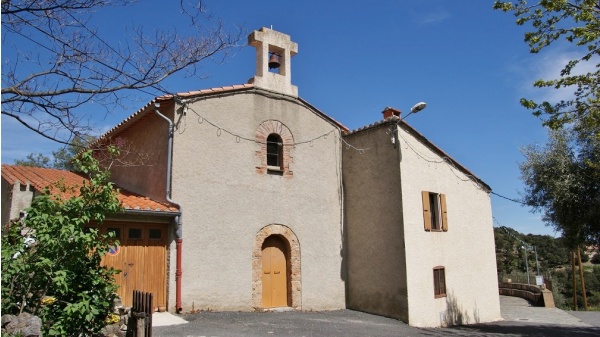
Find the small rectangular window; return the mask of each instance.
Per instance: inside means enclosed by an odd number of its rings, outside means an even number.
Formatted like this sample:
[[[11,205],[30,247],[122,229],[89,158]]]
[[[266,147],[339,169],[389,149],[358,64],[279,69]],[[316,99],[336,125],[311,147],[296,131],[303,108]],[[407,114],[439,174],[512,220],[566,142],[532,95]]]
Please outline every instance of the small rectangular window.
[[[129,228],[128,233],[128,239],[141,239],[142,237],[142,230],[139,228]]]
[[[440,230],[440,216],[439,199],[439,195],[436,193],[429,193],[430,212],[431,230]]]
[[[445,272],[445,268],[441,266],[440,266],[433,268],[434,288],[434,297],[437,298],[446,297],[446,291]]]
[[[149,229],[149,239],[161,239],[162,235],[162,230],[160,229]]]

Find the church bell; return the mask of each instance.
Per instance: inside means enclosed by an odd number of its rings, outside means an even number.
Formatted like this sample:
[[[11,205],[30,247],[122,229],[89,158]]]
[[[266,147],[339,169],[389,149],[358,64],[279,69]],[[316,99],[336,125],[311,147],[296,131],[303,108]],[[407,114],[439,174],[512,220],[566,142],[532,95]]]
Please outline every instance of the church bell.
[[[280,67],[279,57],[277,54],[273,53],[272,52],[268,63],[269,70],[270,69],[275,69]]]

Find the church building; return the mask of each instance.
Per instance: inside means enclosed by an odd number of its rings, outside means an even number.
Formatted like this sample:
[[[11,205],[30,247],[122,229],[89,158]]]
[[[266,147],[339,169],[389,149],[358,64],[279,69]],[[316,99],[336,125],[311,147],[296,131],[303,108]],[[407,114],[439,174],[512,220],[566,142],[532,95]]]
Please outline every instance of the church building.
[[[359,130],[350,130],[298,96],[298,88],[291,83],[292,59],[299,47],[287,35],[264,27],[249,34],[248,44],[256,48],[256,74],[248,83],[157,97],[102,136],[97,143],[117,142],[147,157],[147,165],[111,166],[112,181],[125,192],[164,206],[145,208],[139,201],[100,226],[103,231],[115,231],[122,244],[116,254],[105,256],[104,264],[128,271],[118,277],[124,297],[134,288],[160,294],[156,309],[177,312],[196,310],[233,311],[261,311],[276,308],[309,311],[333,310],[348,308],[400,319],[411,325],[429,327],[500,320],[500,314],[490,197],[490,187],[399,118],[399,111],[386,107],[381,121]],[[18,196],[18,184],[28,185],[27,177],[10,178],[2,167],[3,208],[11,206],[11,195]]]

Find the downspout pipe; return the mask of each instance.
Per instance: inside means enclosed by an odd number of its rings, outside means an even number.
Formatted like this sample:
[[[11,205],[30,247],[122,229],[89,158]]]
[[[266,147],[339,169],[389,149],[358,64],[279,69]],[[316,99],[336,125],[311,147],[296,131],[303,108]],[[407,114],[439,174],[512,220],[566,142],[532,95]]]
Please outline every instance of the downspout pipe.
[[[160,106],[160,102],[154,101],[154,113],[163,119],[169,124],[169,128],[167,162],[166,187],[166,200],[171,203],[177,206],[179,210],[179,215],[175,217],[176,223],[176,229],[175,233],[176,237],[176,300],[175,308],[177,313],[182,312],[181,295],[182,271],[182,221],[183,211],[181,205],[171,199],[171,175],[172,153],[174,129],[173,122],[159,111]]]

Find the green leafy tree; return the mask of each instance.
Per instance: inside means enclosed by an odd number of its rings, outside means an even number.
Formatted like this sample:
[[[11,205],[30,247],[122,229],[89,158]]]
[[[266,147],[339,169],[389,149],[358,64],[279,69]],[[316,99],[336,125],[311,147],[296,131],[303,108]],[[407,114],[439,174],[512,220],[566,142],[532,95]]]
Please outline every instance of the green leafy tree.
[[[567,310],[571,310],[571,299],[573,296],[573,282],[572,273],[564,270],[557,270],[552,273],[552,289],[557,307]],[[586,294],[589,306],[600,310],[600,266],[594,266],[591,270],[587,270],[584,272],[584,276],[586,288]],[[577,297],[578,306],[583,306],[583,298],[578,292]],[[578,271],[575,275],[576,282],[579,292],[581,291],[579,284],[579,274]],[[555,299],[560,298],[559,302]]]
[[[561,272],[552,274],[552,292],[555,305],[557,307],[564,310],[572,310],[568,303],[567,299],[566,294],[564,283],[562,283],[566,281],[566,272],[562,271]],[[559,277],[556,275],[562,275],[565,277]]]
[[[600,253],[597,253],[593,255],[591,259],[591,263],[596,264],[600,264]]]
[[[565,246],[562,238],[554,238],[548,235],[541,235],[527,234],[524,238],[524,240],[537,249],[539,264],[542,271],[550,270],[564,265],[569,262],[569,250]]]
[[[70,144],[63,147],[58,150],[52,152],[52,157],[46,156],[41,153],[30,153],[25,160],[15,160],[16,165],[47,168],[61,169],[65,170],[76,171],[76,166],[73,161],[74,157],[95,141],[98,137],[92,136],[84,135],[75,137],[71,140]]]
[[[51,161],[50,157],[46,156],[41,153],[31,153],[26,156],[26,159],[22,160],[21,159],[15,160],[15,164],[17,165],[35,167],[47,168],[51,167]]]
[[[528,261],[530,270],[536,270],[537,269],[533,246],[537,250],[540,272],[546,272],[562,266],[569,263],[569,251],[564,245],[562,238],[554,238],[548,235],[537,235],[529,234],[525,235],[509,227],[498,227],[494,229],[496,248],[496,256],[498,273],[509,274],[513,272],[525,272],[524,250],[522,246],[526,245],[531,248],[528,251]]]
[[[565,41],[574,45],[580,50],[580,56],[569,61],[564,67],[556,79],[541,79],[533,83],[534,87],[559,89],[566,88],[573,89],[573,95],[571,99],[563,100],[556,102],[537,102],[525,98],[521,98],[521,104],[532,111],[534,115],[545,118],[544,124],[554,129],[576,121],[577,128],[592,130],[600,137],[598,126],[600,125],[600,104],[599,100],[600,84],[600,69],[597,56],[600,52],[600,6],[597,0],[542,0],[534,1],[521,0],[513,2],[495,1],[494,9],[513,12],[517,25],[530,25],[532,30],[525,34],[525,42],[529,44],[530,53],[537,53],[554,43],[558,41]],[[589,63],[593,63],[590,71],[584,72],[580,71]]]
[[[525,187],[524,201],[536,211],[542,212],[544,221],[563,234],[564,242],[567,247],[574,248],[586,242],[600,243],[600,181],[596,164],[599,154],[594,151],[600,151],[600,138],[591,135],[583,141],[581,133],[577,139],[573,133],[565,129],[550,131],[549,141],[544,147],[536,146],[528,146],[523,149],[525,160],[520,166],[522,177]]]
[[[109,171],[102,170],[89,150],[74,159],[74,165],[90,178],[80,186],[78,196],[65,199],[47,190],[45,194],[35,198],[24,220],[13,222],[2,237],[2,275],[2,314],[16,314],[27,312],[39,316],[43,322],[44,335],[55,336],[84,336],[97,334],[105,324],[104,321],[111,310],[116,288],[113,277],[117,271],[100,266],[102,256],[107,252],[112,235],[102,235],[97,230],[86,228],[86,224],[103,222],[106,215],[123,210],[115,190],[109,180]],[[58,183],[54,188],[66,192],[66,187]],[[114,154],[117,149],[111,148]]]
[[[502,227],[494,229],[496,252],[497,269],[499,273],[506,274],[511,273],[519,268],[519,257],[517,251],[518,242],[514,235],[516,231],[507,227]],[[514,234],[510,236],[508,233]]]
[[[69,145],[65,146],[58,150],[52,152],[53,160],[53,168],[66,170],[75,171],[77,167],[73,161],[75,157],[92,143],[97,140],[97,137],[88,135],[81,136],[77,136],[72,139]]]

